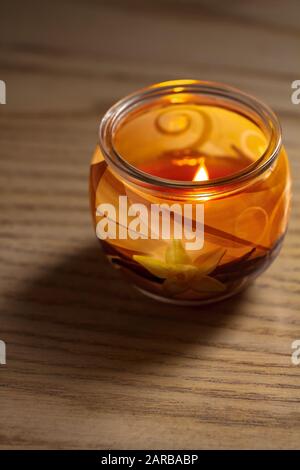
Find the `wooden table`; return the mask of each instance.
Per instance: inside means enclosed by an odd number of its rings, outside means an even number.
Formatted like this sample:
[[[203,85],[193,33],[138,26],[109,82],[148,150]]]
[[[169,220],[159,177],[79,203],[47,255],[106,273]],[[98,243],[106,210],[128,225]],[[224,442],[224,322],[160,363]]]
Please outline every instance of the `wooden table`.
[[[180,1],[85,1],[13,2],[1,3],[0,28],[0,78],[7,84],[7,104],[0,107],[1,174],[0,277],[1,298],[0,337],[7,344],[7,364],[0,366],[0,448],[99,448],[121,449],[258,448],[300,448],[300,367],[291,363],[291,342],[300,338],[300,246],[299,129],[300,107],[291,103],[291,81],[299,79],[300,51],[299,2],[256,1],[252,2]],[[272,267],[245,293],[229,301],[204,309],[166,306],[144,298],[122,280],[103,258],[92,229],[88,205],[87,182],[90,158],[97,139],[97,129],[101,116],[108,106],[127,93],[147,84],[176,77],[190,77],[223,81],[240,87],[268,102],[280,115],[294,178],[293,210],[288,234],[281,254]]]

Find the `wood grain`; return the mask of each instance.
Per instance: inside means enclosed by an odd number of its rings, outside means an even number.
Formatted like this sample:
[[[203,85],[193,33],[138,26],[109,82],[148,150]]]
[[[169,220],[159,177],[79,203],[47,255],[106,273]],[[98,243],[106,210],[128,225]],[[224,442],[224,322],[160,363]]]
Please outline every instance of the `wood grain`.
[[[300,367],[291,364],[291,342],[300,338],[300,246],[299,129],[300,107],[290,104],[291,82],[299,78],[300,51],[299,1],[262,1],[246,2],[189,1],[86,1],[18,2],[14,0],[1,5],[0,26],[0,78],[7,83],[7,104],[0,107],[1,172],[0,227],[0,338],[7,343],[7,366],[0,366],[0,448],[128,448],[190,449],[194,448],[300,448]],[[127,93],[150,83],[177,77],[191,77],[223,81],[240,87],[269,103],[280,116],[293,173],[293,208],[289,231],[281,254],[272,267],[247,291],[233,299],[205,309],[182,308],[158,304],[143,297],[119,277],[105,261],[94,237],[88,207],[87,180],[90,157],[97,139],[97,127],[101,116],[108,106]]]

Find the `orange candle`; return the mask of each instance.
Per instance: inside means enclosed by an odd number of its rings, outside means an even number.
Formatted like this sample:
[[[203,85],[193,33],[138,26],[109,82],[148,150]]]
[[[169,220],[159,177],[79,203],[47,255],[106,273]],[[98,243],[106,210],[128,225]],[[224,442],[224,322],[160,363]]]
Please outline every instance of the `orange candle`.
[[[100,128],[100,145],[96,148],[91,167],[90,185],[91,207],[96,232],[111,262],[125,273],[137,287],[147,294],[162,300],[183,304],[207,303],[225,298],[239,291],[267,267],[278,252],[286,230],[290,195],[290,182],[287,158],[281,142],[280,126],[276,117],[267,107],[245,94],[224,85],[188,80],[181,80],[155,85],[127,97],[112,107],[103,118]]]

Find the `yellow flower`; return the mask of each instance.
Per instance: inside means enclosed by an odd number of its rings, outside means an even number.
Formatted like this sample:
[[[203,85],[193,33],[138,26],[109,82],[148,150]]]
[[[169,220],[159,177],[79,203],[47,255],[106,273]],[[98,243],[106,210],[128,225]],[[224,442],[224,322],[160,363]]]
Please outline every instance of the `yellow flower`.
[[[222,293],[226,290],[226,286],[219,281],[207,275],[213,271],[219,263],[225,252],[224,248],[210,251],[201,255],[193,262],[184,248],[180,240],[172,240],[165,253],[165,261],[150,256],[134,255],[133,259],[158,278],[164,279],[163,287],[167,294],[173,296],[184,293],[185,291],[190,290],[202,294]]]

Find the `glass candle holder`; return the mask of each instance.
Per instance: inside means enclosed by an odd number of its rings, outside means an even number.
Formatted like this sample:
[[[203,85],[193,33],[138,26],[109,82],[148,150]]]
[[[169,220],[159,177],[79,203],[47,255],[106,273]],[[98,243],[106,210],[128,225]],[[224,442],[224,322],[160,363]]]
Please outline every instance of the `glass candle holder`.
[[[123,272],[128,280],[145,293],[160,300],[182,304],[199,304],[217,301],[235,294],[266,269],[278,254],[287,228],[290,197],[290,177],[286,153],[282,145],[280,125],[276,116],[270,109],[252,97],[233,88],[221,84],[191,80],[177,80],[153,85],[124,98],[107,111],[100,124],[100,140],[93,156],[90,173],[90,195],[92,216],[96,233],[111,263]]]

